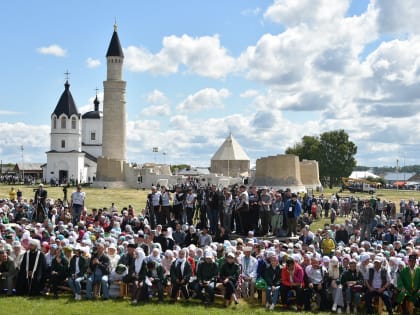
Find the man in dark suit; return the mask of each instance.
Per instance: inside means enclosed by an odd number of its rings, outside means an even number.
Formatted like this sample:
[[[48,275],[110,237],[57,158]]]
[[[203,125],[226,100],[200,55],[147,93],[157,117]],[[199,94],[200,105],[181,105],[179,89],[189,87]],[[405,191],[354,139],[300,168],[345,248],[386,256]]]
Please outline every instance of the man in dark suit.
[[[87,271],[88,263],[87,259],[81,255],[81,250],[78,244],[74,249],[74,254],[70,261],[69,267],[68,282],[69,286],[72,290],[74,294],[75,300],[81,300],[81,282],[84,278]]]

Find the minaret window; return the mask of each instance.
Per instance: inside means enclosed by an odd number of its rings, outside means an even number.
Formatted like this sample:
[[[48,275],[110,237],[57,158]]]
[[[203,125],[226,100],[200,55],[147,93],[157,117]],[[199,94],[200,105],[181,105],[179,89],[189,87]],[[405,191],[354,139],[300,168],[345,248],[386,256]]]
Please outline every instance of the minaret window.
[[[95,132],[91,132],[91,140],[94,141],[96,140],[96,133]]]
[[[72,124],[71,122],[72,128],[72,129],[76,129],[76,119],[74,116],[72,119]]]
[[[53,119],[53,129],[56,129],[57,127],[57,119],[55,116]]]
[[[66,117],[62,117],[61,120],[61,127],[62,129],[66,129]]]
[[[65,148],[65,140],[61,140],[61,148]]]

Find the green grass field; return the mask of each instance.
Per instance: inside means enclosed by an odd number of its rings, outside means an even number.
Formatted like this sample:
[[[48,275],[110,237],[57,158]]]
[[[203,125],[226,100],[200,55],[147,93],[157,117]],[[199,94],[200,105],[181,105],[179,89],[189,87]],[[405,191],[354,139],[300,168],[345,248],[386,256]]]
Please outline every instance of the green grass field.
[[[0,309],[1,314],[12,314],[61,315],[74,315],[97,314],[106,315],[111,314],[116,315],[122,314],[126,315],[137,314],[155,314],[186,315],[224,314],[228,313],[235,314],[265,314],[266,312],[264,307],[260,305],[248,305],[245,301],[240,301],[240,304],[224,309],[222,300],[216,300],[216,303],[210,307],[206,307],[201,304],[199,300],[192,300],[187,303],[179,302],[171,305],[167,300],[162,304],[158,304],[154,301],[140,304],[132,306],[129,300],[123,300],[119,299],[104,301],[79,301],[75,302],[69,295],[59,297],[59,299],[53,299],[50,297],[30,298],[26,297],[14,297],[6,298],[0,297]],[[288,312],[283,313],[288,315]]]

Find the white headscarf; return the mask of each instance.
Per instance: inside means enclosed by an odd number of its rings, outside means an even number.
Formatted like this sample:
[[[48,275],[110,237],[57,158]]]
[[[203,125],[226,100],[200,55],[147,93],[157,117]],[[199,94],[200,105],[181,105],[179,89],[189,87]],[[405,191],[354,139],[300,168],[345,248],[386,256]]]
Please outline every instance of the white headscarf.
[[[136,258],[134,263],[135,265],[135,272],[138,273],[140,272],[143,262],[145,258],[145,254],[142,248],[140,247],[139,247],[135,249],[136,254]]]

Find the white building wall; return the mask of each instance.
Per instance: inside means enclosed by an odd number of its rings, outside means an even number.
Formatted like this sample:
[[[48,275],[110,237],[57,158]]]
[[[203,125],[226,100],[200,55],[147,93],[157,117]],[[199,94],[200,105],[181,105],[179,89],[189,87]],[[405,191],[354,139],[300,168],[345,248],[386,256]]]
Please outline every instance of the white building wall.
[[[53,115],[51,121],[51,132],[50,136],[51,150],[57,151],[59,152],[75,150],[81,152],[81,125],[79,117],[76,115],[72,115],[69,119],[64,115],[57,117],[56,128],[54,128],[54,119],[55,115]],[[66,128],[61,128],[62,124],[61,123],[63,117],[67,118],[66,119]],[[76,127],[74,130],[72,127],[72,118],[76,118]],[[62,148],[62,143],[63,139],[65,142],[65,146],[66,147]]]

